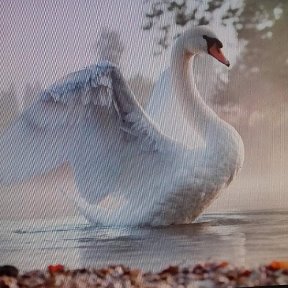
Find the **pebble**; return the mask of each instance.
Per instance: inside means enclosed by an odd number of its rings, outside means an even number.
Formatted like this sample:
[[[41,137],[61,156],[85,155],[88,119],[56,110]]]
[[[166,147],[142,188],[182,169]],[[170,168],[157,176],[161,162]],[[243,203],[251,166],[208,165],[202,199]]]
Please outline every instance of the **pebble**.
[[[2,265],[4,266],[0,266],[0,277],[2,276],[15,277],[15,279],[18,275],[19,271],[16,267],[9,265]]]
[[[188,267],[170,266],[158,273],[144,272],[138,269],[131,269],[122,265],[113,265],[99,269],[89,269],[85,268],[81,269],[70,270],[60,264],[49,265],[46,271],[36,270],[20,274],[16,267],[8,265],[0,266],[0,288],[24,288],[28,287],[39,288],[51,288],[55,287],[68,288],[90,288],[95,287],[118,288],[130,288],[134,287],[141,288],[202,288],[221,288],[246,287],[276,285],[288,285],[288,262],[274,261],[266,265],[262,265],[254,269],[250,269],[243,267],[236,267],[224,261],[222,262],[207,262]]]

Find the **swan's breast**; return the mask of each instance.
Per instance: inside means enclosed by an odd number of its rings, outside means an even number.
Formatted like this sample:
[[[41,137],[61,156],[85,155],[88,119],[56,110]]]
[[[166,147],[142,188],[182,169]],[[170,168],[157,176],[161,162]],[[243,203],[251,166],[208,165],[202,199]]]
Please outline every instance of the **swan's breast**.
[[[222,137],[219,137],[218,143],[214,147],[215,153],[214,158],[214,162],[212,159],[211,161],[217,170],[217,173],[222,175],[227,178],[226,184],[229,185],[230,183],[242,168],[244,160],[244,145],[241,137],[235,129],[227,123],[223,122],[222,133]],[[213,155],[209,156],[213,159]]]

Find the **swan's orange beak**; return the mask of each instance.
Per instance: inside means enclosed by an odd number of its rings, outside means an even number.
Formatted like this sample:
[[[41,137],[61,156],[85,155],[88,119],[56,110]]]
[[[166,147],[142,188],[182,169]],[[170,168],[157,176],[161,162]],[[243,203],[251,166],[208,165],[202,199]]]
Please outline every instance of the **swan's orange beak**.
[[[214,44],[209,48],[208,53],[215,58],[220,62],[222,63],[228,67],[230,66],[230,63],[223,54],[221,50],[217,45],[216,43]]]

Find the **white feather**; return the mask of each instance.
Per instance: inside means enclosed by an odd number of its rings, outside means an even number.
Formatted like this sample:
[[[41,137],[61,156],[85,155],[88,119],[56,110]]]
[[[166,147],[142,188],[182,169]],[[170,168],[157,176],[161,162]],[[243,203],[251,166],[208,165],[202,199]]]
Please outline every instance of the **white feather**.
[[[0,138],[0,178],[2,182],[21,181],[34,175],[44,173],[67,161],[73,168],[79,194],[73,196],[81,212],[91,221],[105,225],[166,225],[174,223],[190,223],[205,209],[224,187],[228,185],[242,166],[244,153],[242,140],[234,128],[223,121],[209,108],[201,98],[195,86],[190,87],[183,62],[184,48],[192,45],[190,39],[194,39],[192,51],[207,51],[203,44],[203,34],[217,37],[208,29],[198,28],[188,32],[179,38],[173,49],[171,64],[171,69],[162,76],[154,91],[146,113],[140,105],[117,67],[108,62],[100,63],[71,74],[44,91],[37,102],[20,117]],[[199,134],[202,140],[201,145],[194,145]]]

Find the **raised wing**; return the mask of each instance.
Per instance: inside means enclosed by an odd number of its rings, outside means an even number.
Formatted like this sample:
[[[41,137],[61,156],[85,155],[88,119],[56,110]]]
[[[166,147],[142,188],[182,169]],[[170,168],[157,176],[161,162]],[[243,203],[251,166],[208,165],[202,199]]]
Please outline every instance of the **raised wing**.
[[[139,144],[139,149],[155,151],[174,149],[177,145],[172,140],[161,133],[145,113],[128,86],[118,68],[107,62],[100,64],[94,65],[72,74],[53,85],[42,93],[38,101],[22,114],[18,119],[0,138],[0,183],[10,183],[24,180],[38,174],[42,174],[60,165],[67,160],[72,139],[74,139],[70,133],[76,133],[72,128],[76,122],[89,117],[89,113],[96,111],[95,106],[113,110],[121,132],[127,141],[133,141]]]
[[[147,150],[165,150],[173,148],[179,144],[174,142],[168,137],[162,134],[142,108],[128,85],[119,69],[109,62],[104,62],[99,64],[93,65],[85,69],[69,75],[62,81],[54,85],[42,94],[43,101],[51,101],[72,107],[69,114],[73,111],[72,116],[77,114],[78,119],[82,119],[83,114],[93,111],[93,106],[100,106],[104,109],[113,109],[116,115],[119,119],[118,125],[124,136],[127,141],[137,141],[140,148]],[[73,117],[68,121],[71,123]],[[77,106],[77,113],[74,112]]]

